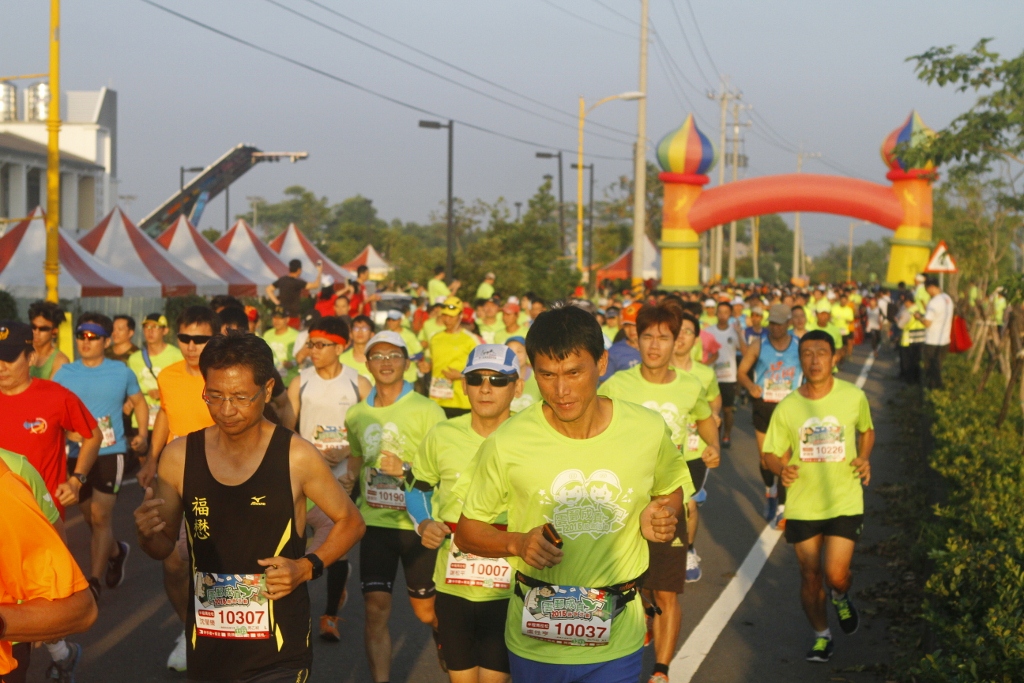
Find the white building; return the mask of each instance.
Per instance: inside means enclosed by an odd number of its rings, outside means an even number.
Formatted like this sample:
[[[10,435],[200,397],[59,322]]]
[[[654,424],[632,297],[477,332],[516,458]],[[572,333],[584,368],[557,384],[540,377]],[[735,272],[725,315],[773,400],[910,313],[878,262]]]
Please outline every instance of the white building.
[[[117,93],[103,87],[100,91],[67,91],[59,141],[61,156],[61,224],[66,230],[90,230],[117,202]],[[0,108],[0,218],[18,218],[26,216],[36,205],[46,207],[46,147],[48,139],[45,82],[24,89],[24,116],[17,117],[16,93],[8,89],[4,94],[8,103],[14,100],[14,107]]]

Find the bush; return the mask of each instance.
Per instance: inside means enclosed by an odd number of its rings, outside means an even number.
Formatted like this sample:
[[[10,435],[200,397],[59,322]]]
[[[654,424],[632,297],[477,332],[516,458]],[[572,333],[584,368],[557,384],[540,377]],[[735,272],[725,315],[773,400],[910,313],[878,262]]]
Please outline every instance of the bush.
[[[947,389],[930,393],[928,409],[933,413],[934,450],[930,465],[949,482],[948,502],[936,508],[936,518],[925,523],[919,544],[933,562],[934,569],[925,586],[926,598],[922,607],[923,617],[929,624],[939,648],[925,657],[913,673],[922,681],[1020,681],[1024,673],[1024,460],[1020,416],[997,429],[995,423],[1002,397],[1002,383],[994,376],[982,392],[975,392],[979,377],[971,375],[965,358],[951,358],[947,364]]]

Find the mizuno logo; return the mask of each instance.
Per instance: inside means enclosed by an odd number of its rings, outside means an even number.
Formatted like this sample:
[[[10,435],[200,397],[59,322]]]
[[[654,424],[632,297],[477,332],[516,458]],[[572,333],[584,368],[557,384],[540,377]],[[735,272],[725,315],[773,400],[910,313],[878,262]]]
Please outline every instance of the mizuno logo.
[[[263,501],[267,496],[252,496],[250,506],[264,506],[267,504]]]

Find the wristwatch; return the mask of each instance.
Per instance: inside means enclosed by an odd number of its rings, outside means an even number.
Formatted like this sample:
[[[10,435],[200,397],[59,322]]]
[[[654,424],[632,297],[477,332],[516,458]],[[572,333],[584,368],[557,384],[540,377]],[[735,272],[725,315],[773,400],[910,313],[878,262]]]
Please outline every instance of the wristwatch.
[[[79,480],[80,484],[84,485],[87,481],[87,476],[84,474],[75,472],[70,475],[69,478],[74,478]]]
[[[324,569],[324,565],[321,559],[314,553],[310,553],[304,556],[312,565],[312,571],[311,580],[317,580],[323,573]]]

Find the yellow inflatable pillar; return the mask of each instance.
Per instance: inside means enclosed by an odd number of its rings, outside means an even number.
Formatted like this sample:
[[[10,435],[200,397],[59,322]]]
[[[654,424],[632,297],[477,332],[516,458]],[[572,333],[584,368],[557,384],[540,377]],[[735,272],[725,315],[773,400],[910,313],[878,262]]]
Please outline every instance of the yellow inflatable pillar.
[[[661,240],[657,243],[661,251],[661,288],[667,290],[694,290],[700,288],[700,247],[699,236],[690,226],[688,214],[708,180],[707,176],[696,174],[662,172],[659,176],[664,188]]]
[[[891,249],[885,285],[894,288],[901,280],[911,287],[916,275],[924,270],[934,245],[932,238],[932,180],[934,172],[928,174],[912,171],[908,172],[896,171],[891,172],[886,176],[893,181],[892,189],[901,203],[904,214],[904,218],[891,241]]]

